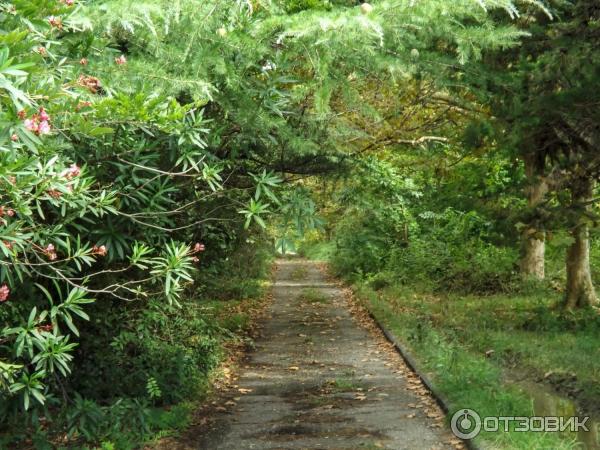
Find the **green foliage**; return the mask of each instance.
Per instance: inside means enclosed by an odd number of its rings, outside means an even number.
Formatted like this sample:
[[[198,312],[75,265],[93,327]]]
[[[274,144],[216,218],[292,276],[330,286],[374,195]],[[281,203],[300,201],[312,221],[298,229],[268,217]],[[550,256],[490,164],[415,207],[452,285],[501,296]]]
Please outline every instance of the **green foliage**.
[[[326,10],[331,9],[331,3],[327,0],[285,0],[285,10],[289,13],[296,13],[301,11],[310,9],[315,10]]]
[[[280,252],[292,251],[305,234],[327,233],[333,241],[323,252],[340,272],[366,278],[381,289],[393,282],[425,284],[436,289],[489,293],[513,289],[517,210],[525,205],[518,193],[525,176],[512,151],[488,153],[498,142],[510,147],[526,128],[551,132],[565,144],[577,140],[571,123],[591,124],[585,89],[596,81],[596,59],[594,26],[582,23],[589,3],[556,6],[566,21],[547,27],[545,3],[484,0],[398,2],[376,1],[370,13],[349,0],[226,1],[109,0],[103,1],[17,0],[0,4],[0,321],[0,426],[10,430],[6,445],[30,438],[40,445],[65,431],[78,443],[89,441],[116,448],[135,447],[157,427],[148,403],[159,407],[199,395],[221,355],[221,341],[248,325],[247,311],[227,311],[230,316],[217,321],[202,300],[248,299],[261,295],[270,254],[262,245],[273,241]],[[337,206],[325,211],[326,223],[314,198],[314,174],[342,189],[334,189]],[[574,168],[570,156],[592,157],[589,125],[577,152],[560,147],[547,154],[563,168]],[[557,45],[550,50],[523,47],[541,57],[512,59],[521,38],[547,36]],[[491,104],[505,122],[516,121],[515,132],[505,133],[484,105]],[[571,47],[568,75],[560,74],[562,42]],[[531,68],[536,89],[518,86]],[[580,78],[574,71],[585,60],[594,61]],[[505,95],[505,86],[527,92],[522,96]],[[578,80],[569,90],[556,78]],[[564,204],[561,191],[552,198],[553,206]],[[514,107],[492,96],[517,99]],[[490,63],[500,76],[488,78]]]

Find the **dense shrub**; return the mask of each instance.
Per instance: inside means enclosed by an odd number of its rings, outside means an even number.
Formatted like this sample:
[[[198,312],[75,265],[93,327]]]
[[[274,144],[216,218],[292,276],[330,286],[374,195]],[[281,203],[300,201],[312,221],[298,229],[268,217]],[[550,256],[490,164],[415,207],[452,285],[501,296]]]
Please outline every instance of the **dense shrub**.
[[[372,208],[368,213],[359,215],[347,214],[337,225],[335,231],[335,249],[331,258],[332,265],[337,272],[346,276],[361,275],[369,277],[373,286],[384,286],[390,283],[417,285],[427,289],[456,291],[465,293],[472,292],[487,294],[517,289],[519,285],[516,263],[518,259],[518,249],[514,247],[505,247],[494,245],[486,240],[490,231],[489,223],[475,212],[465,213],[452,209],[448,209],[438,214],[431,212],[424,213],[410,224],[403,220],[410,233],[407,238],[402,232],[402,226],[398,222],[398,216],[388,209]]]
[[[216,88],[210,81],[220,81],[221,74],[203,71],[204,81],[174,83],[169,81],[173,74],[147,67],[175,54],[178,64],[191,49],[179,39],[184,30],[194,29],[213,36],[223,17],[246,19],[249,13],[232,1],[211,21],[200,20],[195,2],[166,7],[167,1],[141,2],[118,1],[102,5],[61,0],[16,1],[0,5],[0,189],[0,407],[1,446],[12,446],[24,438],[51,439],[64,431],[64,419],[80,398],[95,403],[110,417],[136,416],[120,410],[141,408],[145,401],[168,404],[197,394],[219,358],[223,333],[202,307],[202,299],[210,290],[206,279],[219,277],[219,263],[246,246],[245,255],[254,255],[253,244],[266,236],[252,231],[254,223],[265,228],[264,216],[275,211],[264,199],[279,205],[276,193],[281,180],[258,163],[234,163],[239,153],[221,154],[221,134],[232,136],[228,129],[241,130],[239,123],[213,101]],[[227,298],[259,295],[259,282],[249,281],[244,286],[222,290]],[[244,57],[253,63],[263,58],[255,46],[248,46]],[[244,81],[262,87],[267,83],[259,70]],[[220,59],[234,73],[238,66],[240,53],[232,50],[236,61]],[[233,281],[250,273],[231,267]],[[230,104],[226,93],[219,101],[238,112],[238,106]],[[265,258],[256,257],[256,271],[264,270]],[[203,65],[206,59],[195,53],[188,57]],[[278,114],[272,111],[262,114],[265,121]],[[222,114],[230,118],[209,126]],[[180,76],[188,67],[175,68]]]

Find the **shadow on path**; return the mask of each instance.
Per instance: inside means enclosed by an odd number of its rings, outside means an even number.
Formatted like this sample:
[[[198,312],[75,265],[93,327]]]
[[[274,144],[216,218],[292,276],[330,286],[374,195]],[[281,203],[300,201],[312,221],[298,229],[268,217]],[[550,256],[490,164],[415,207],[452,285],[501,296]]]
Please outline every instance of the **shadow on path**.
[[[301,260],[281,260],[277,262],[276,280],[273,286],[273,302],[267,313],[262,335],[240,374],[236,387],[240,394],[230,402],[231,408],[221,411],[209,431],[193,437],[194,448],[216,450],[275,449],[407,449],[411,450],[453,448],[448,444],[452,438],[437,419],[418,408],[417,404],[424,401],[397,355],[392,363],[389,349],[353,319],[341,290],[334,284],[328,283],[317,263]]]

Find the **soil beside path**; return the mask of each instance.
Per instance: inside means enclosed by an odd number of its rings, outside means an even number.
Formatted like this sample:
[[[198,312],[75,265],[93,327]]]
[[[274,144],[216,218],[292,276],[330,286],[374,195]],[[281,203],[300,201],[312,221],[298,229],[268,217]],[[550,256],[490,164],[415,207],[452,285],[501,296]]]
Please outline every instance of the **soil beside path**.
[[[278,260],[272,300],[266,315],[262,334],[240,373],[226,407],[215,407],[209,426],[192,431],[186,438],[186,448],[235,450],[254,449],[409,449],[413,450],[454,448],[461,446],[443,426],[441,413],[426,391],[381,336],[364,326],[350,313],[351,307],[342,289],[329,282],[316,263],[303,260]]]

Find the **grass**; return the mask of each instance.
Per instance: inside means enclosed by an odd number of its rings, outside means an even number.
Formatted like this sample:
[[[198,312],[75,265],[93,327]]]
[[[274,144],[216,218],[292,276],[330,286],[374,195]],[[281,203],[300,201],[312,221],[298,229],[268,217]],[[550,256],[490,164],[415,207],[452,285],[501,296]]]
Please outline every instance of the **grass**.
[[[532,416],[533,412],[531,399],[510,381],[509,373],[534,380],[543,379],[555,383],[558,388],[577,395],[581,405],[592,407],[600,405],[600,319],[596,313],[563,315],[554,307],[558,299],[556,294],[543,291],[532,292],[526,295],[501,295],[485,297],[452,295],[442,296],[419,292],[405,287],[390,285],[377,291],[366,282],[358,282],[354,289],[364,304],[398,336],[416,357],[425,372],[429,373],[437,388],[444,393],[455,408],[472,408],[484,416]],[[538,449],[576,448],[573,437],[549,433],[483,432],[478,439],[495,448]]]
[[[308,274],[308,270],[304,267],[297,267],[291,272],[290,276],[292,280],[296,281],[300,281],[306,278]]]
[[[349,392],[364,388],[364,384],[354,378],[342,377],[340,378],[336,378],[332,383],[333,390],[337,392]]]
[[[305,288],[300,292],[299,297],[300,300],[305,302],[312,303],[325,303],[329,301],[329,296],[322,292],[317,289],[311,288]]]

